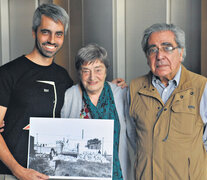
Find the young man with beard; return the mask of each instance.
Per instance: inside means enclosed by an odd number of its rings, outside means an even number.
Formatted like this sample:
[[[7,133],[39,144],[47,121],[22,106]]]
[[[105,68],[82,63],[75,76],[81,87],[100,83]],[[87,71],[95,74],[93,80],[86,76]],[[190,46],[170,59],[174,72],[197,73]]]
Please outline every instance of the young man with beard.
[[[28,144],[28,132],[24,129],[29,123],[29,117],[60,117],[60,111],[63,104],[65,90],[70,87],[73,83],[66,70],[53,62],[53,60],[56,54],[61,48],[63,44],[65,35],[67,31],[69,19],[68,15],[64,9],[53,4],[43,4],[36,9],[33,19],[33,30],[32,34],[35,41],[35,45],[33,50],[31,53],[22,56],[0,67],[0,125],[4,120],[5,126],[4,132],[0,136],[0,179],[5,179],[7,180],[16,179],[14,176],[21,180],[26,180],[47,179],[49,177],[31,169],[26,169]]]

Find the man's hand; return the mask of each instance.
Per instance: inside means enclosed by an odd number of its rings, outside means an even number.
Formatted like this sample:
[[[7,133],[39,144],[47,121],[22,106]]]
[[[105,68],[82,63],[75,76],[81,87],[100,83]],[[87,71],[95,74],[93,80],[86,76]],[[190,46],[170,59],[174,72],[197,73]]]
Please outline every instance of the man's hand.
[[[6,115],[7,108],[3,106],[0,106],[0,133],[4,131],[4,128],[3,127],[5,126],[4,119],[5,113]]]
[[[19,168],[17,173],[13,172],[16,177],[20,180],[45,180],[49,179],[49,176],[43,174],[36,171],[32,169],[30,169],[24,168],[20,166],[20,170]]]
[[[112,83],[116,84],[116,85],[121,87],[123,90],[123,88],[128,87],[128,86],[125,81],[125,80],[121,78],[117,78],[117,79],[112,80]]]
[[[0,124],[0,133],[4,131],[4,128],[2,128],[6,125],[5,124],[3,120]]]

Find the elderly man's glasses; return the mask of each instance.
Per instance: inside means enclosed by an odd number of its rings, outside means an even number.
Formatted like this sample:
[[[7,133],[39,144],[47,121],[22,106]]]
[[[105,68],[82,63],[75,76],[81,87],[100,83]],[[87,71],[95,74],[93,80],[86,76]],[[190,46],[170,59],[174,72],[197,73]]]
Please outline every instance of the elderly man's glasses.
[[[161,48],[159,48],[155,46],[148,48],[147,51],[147,56],[152,56],[157,55],[159,51],[161,51],[169,54],[173,52],[176,48],[180,48],[177,46],[178,47],[168,46],[161,46]]]

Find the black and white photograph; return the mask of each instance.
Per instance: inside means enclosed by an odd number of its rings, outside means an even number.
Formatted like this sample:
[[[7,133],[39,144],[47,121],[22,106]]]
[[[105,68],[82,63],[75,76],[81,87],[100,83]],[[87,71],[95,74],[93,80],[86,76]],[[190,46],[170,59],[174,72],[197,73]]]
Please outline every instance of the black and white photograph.
[[[28,168],[36,170],[47,175],[51,178],[60,179],[91,179],[110,180],[112,179],[113,151],[113,144],[114,124],[114,120],[96,119],[75,119],[53,118],[37,118],[34,117],[30,118],[28,158]]]

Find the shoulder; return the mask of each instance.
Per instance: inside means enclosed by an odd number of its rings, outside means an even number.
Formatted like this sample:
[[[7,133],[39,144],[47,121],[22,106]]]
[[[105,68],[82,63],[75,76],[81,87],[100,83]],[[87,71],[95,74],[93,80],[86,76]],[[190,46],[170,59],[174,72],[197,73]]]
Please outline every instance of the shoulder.
[[[122,88],[117,86],[117,85],[110,82],[108,82],[111,88],[113,94],[114,100],[118,108],[119,105],[121,107],[124,102],[125,104],[125,102],[127,98],[127,93],[128,87],[127,87],[123,89]]]
[[[67,70],[63,67],[55,63],[53,63],[53,69],[59,73],[59,74],[63,74],[69,76]]]
[[[25,68],[25,56],[23,56],[25,55],[21,56],[5,64],[0,67],[0,78],[2,78],[6,80],[7,79],[8,81],[8,77],[10,79],[16,79],[18,75],[22,73],[24,68]]]
[[[19,57],[13,60],[12,60],[9,62],[5,64],[0,67],[0,70],[13,70],[15,68],[16,70],[17,67],[21,67],[22,65],[23,63],[24,65],[25,59],[26,59],[24,55],[23,55]]]
[[[150,81],[150,79],[151,73],[148,73],[148,74],[138,77],[132,80],[131,79],[130,86],[130,91],[132,90],[136,90],[135,91],[139,89],[144,85],[142,84],[145,84]]]
[[[146,82],[147,79],[148,81],[150,74],[151,73],[147,74],[144,75],[131,80],[130,85],[133,85],[138,83],[139,84],[143,84],[141,83]]]
[[[123,94],[127,92],[127,88],[123,88],[123,89],[115,84],[111,83],[112,82],[107,82],[110,86],[113,93],[114,94],[118,94],[116,93],[121,94]]]
[[[207,78],[201,75],[188,70],[187,69],[188,76],[189,74],[189,79],[191,80],[195,79],[199,79],[201,81],[205,81],[206,83],[207,79]]]
[[[79,85],[77,84],[75,85],[74,85],[66,90],[65,95],[67,97],[78,97],[75,95],[80,95]]]
[[[63,112],[65,108],[68,109],[65,107],[70,107],[70,109],[73,105],[73,108],[77,106],[77,103],[78,105],[81,100],[82,102],[82,98],[81,93],[79,87],[79,85],[78,84],[74,85],[66,90],[64,98],[64,101]]]
[[[59,70],[60,71],[67,72],[66,69],[59,65],[54,62],[53,64],[54,68]]]
[[[199,74],[193,72],[189,70],[183,65],[180,66],[182,67],[181,74],[181,78],[183,78],[187,81],[192,81],[194,79],[200,79],[201,81],[205,81],[206,79],[207,78]]]
[[[55,63],[53,63],[53,68],[52,68],[55,72],[56,76],[60,79],[62,79],[66,81],[69,81],[67,82],[71,85],[69,86],[73,85],[73,81],[69,75],[66,69],[59,65]]]
[[[63,106],[61,110],[61,117],[68,118],[79,118],[80,116],[80,111],[82,107],[82,97],[79,89],[79,85],[77,84],[75,85],[74,85],[65,92],[64,102]]]
[[[181,76],[181,83],[184,83],[181,85],[185,86],[189,85],[200,91],[198,92],[202,92],[207,82],[207,78],[199,74],[192,72],[188,70],[184,67],[182,67]]]

